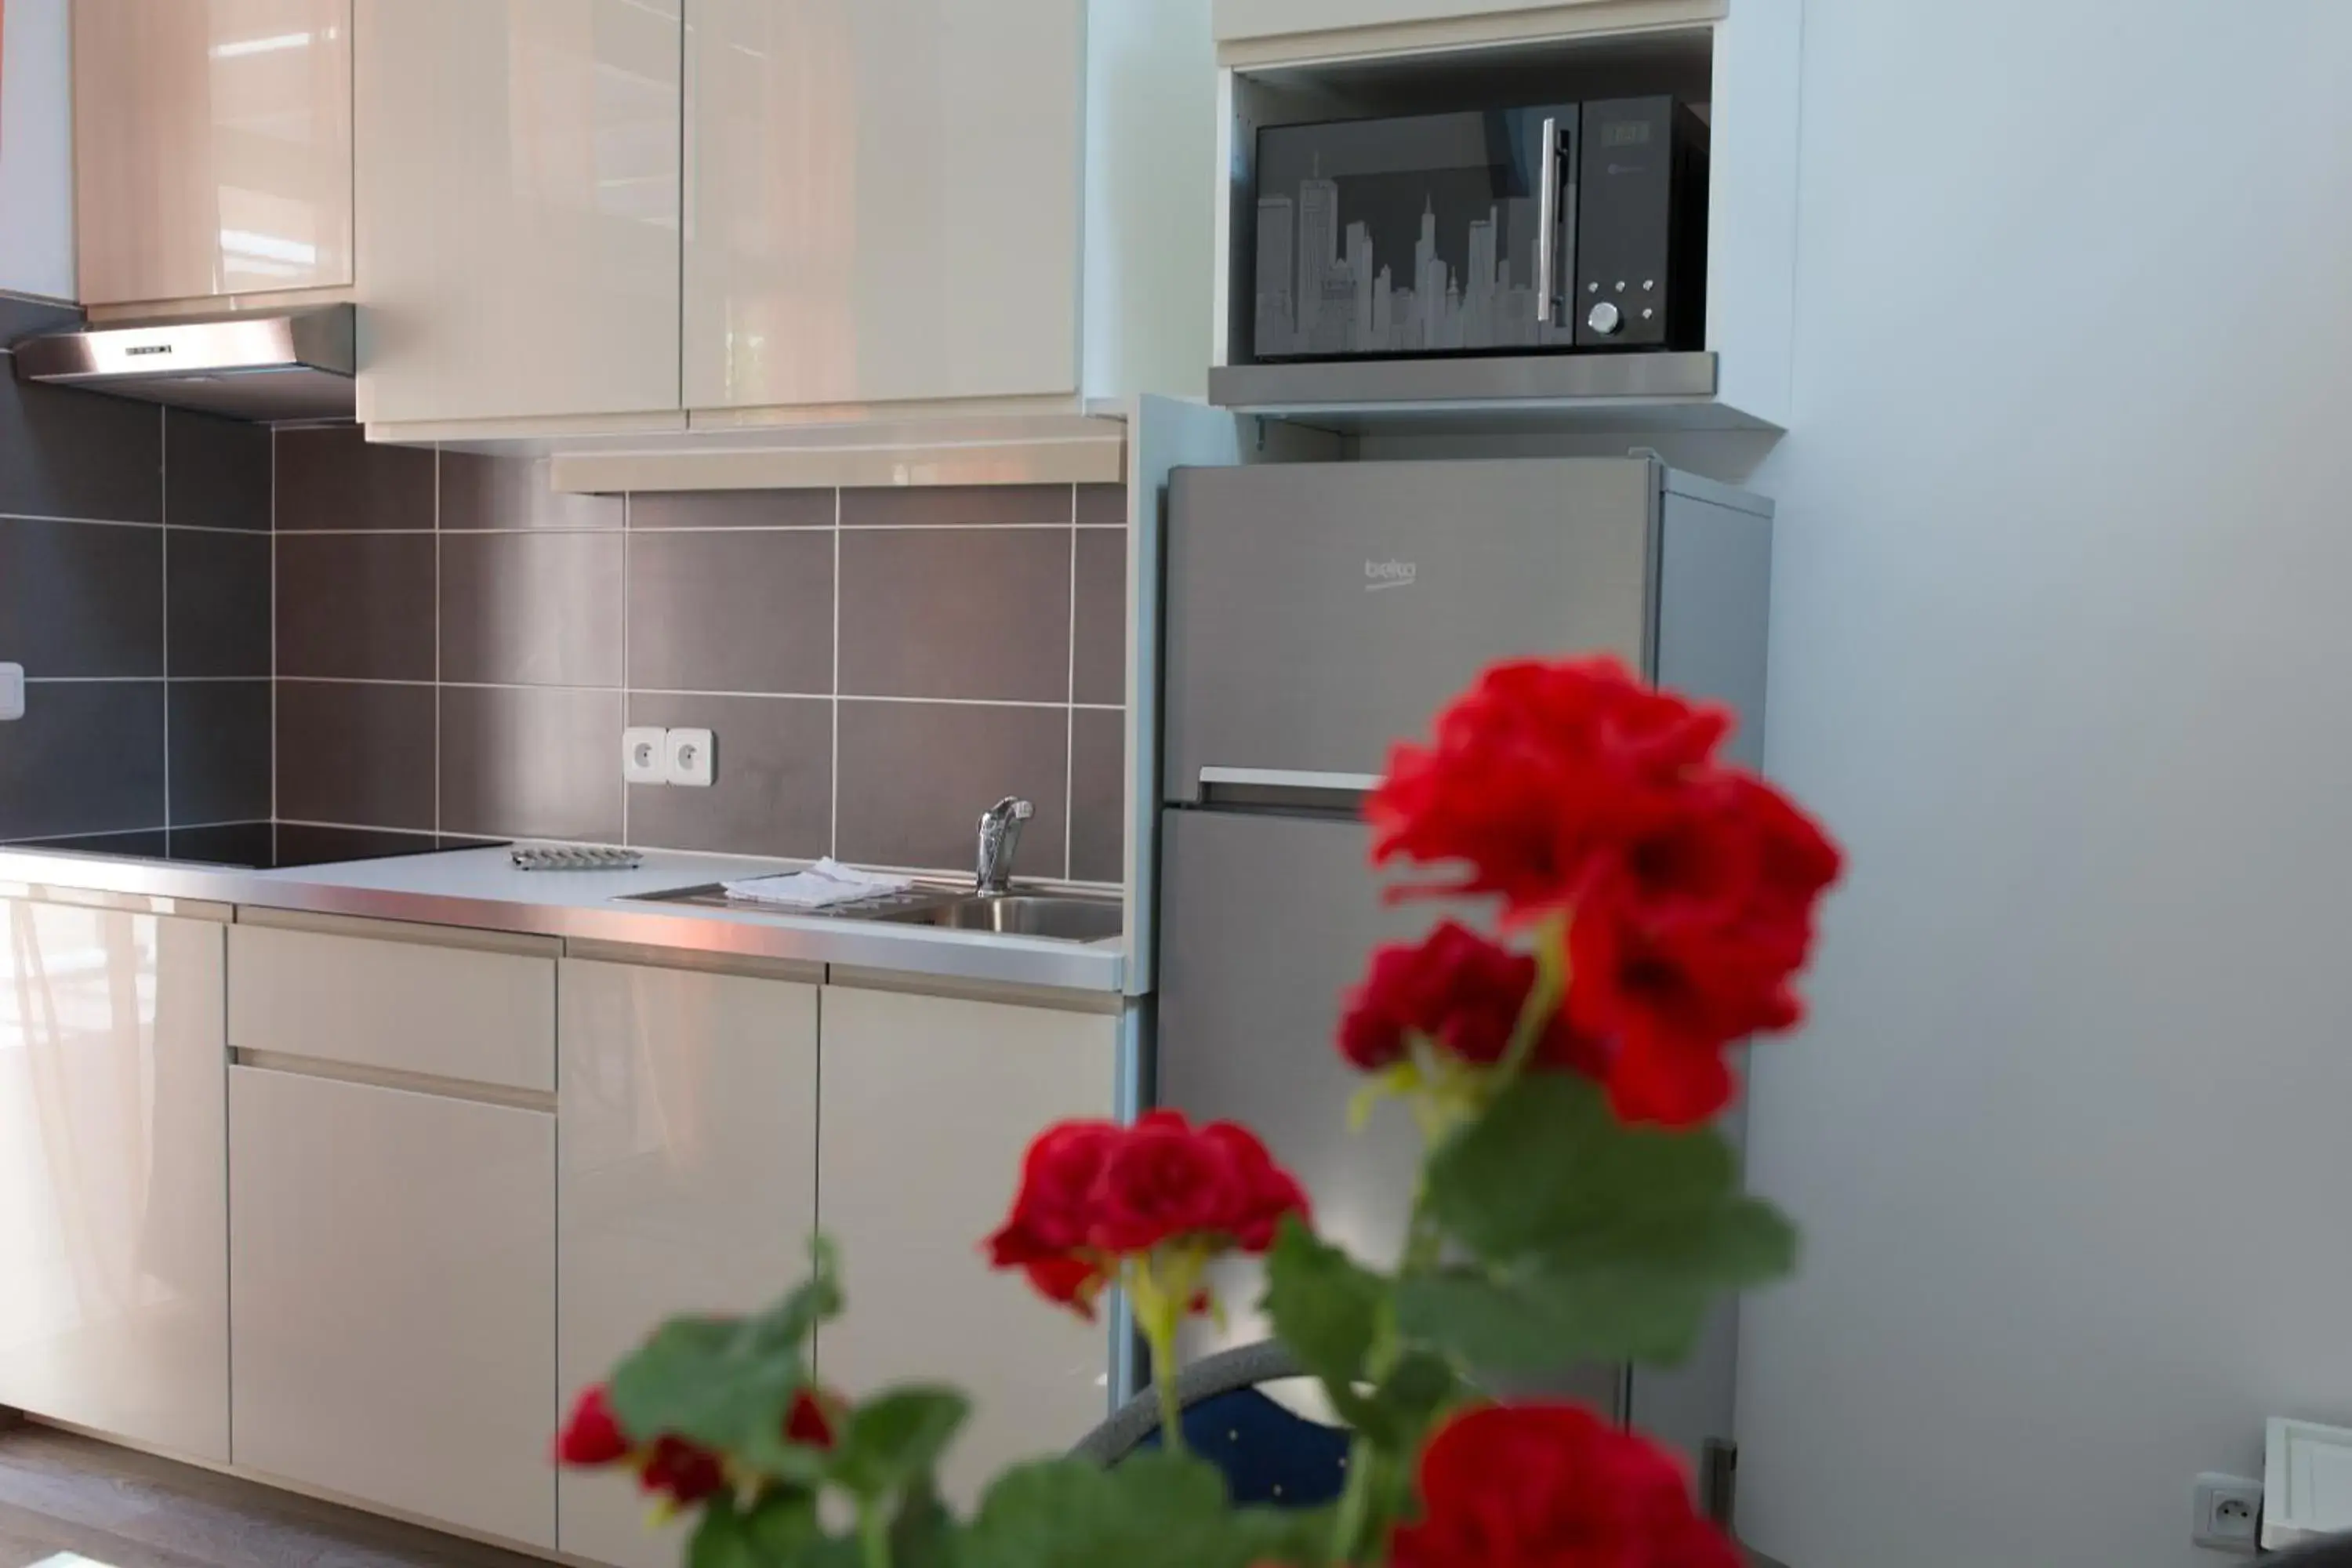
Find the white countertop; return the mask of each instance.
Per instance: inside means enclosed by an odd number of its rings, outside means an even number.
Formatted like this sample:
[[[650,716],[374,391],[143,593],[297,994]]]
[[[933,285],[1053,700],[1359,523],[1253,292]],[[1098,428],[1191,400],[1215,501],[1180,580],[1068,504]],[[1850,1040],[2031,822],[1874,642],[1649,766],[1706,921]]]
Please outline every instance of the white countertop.
[[[64,889],[445,925],[1066,990],[1118,993],[1130,972],[1124,939],[1086,943],[742,908],[712,909],[635,901],[646,895],[799,868],[806,863],[647,850],[639,868],[612,871],[523,871],[513,866],[507,847],[488,847],[263,871],[53,851],[0,849],[0,894]]]

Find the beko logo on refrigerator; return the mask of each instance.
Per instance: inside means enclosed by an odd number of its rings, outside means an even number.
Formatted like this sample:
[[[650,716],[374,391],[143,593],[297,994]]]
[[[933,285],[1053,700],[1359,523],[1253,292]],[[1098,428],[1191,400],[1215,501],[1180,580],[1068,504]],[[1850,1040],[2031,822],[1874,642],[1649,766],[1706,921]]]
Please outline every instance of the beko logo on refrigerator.
[[[1367,593],[1412,585],[1417,578],[1418,567],[1415,563],[1394,560],[1382,562],[1368,561],[1364,563],[1365,588]]]

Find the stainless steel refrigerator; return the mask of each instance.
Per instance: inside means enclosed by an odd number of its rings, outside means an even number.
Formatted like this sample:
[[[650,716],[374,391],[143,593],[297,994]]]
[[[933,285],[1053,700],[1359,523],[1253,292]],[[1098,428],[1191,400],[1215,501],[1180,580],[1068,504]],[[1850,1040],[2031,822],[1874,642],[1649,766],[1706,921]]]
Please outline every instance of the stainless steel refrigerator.
[[[1733,753],[1753,764],[1761,740],[1772,508],[1761,498],[1633,458],[1305,464],[1178,470],[1171,485],[1167,534],[1157,1085],[1160,1103],[1254,1125],[1314,1193],[1322,1226],[1361,1255],[1391,1261],[1405,1219],[1418,1143],[1397,1107],[1351,1135],[1343,1108],[1359,1083],[1333,1046],[1343,997],[1379,943],[1419,936],[1445,911],[1427,902],[1385,903],[1358,810],[1395,739],[1427,735],[1435,712],[1494,659],[1610,650],[1662,684],[1733,704],[1742,720]],[[1736,1328],[1727,1312],[1688,1366],[1668,1373],[1591,1367],[1563,1386],[1685,1450],[1723,1489]],[[1262,1336],[1253,1268],[1221,1281],[1231,1321],[1193,1342],[1193,1352]]]

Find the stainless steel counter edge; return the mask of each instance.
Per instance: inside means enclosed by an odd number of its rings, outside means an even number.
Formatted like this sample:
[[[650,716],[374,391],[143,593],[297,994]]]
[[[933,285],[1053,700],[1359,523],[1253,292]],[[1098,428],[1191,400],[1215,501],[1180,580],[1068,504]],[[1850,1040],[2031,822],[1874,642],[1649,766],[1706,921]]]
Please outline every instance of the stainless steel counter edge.
[[[1116,939],[1090,944],[847,921],[613,902],[596,906],[572,906],[337,886],[238,869],[166,864],[65,852],[0,849],[0,897],[42,898],[50,889],[331,914],[425,924],[582,939],[696,952],[787,960],[1072,991],[1118,993],[1126,986],[1125,953]]]

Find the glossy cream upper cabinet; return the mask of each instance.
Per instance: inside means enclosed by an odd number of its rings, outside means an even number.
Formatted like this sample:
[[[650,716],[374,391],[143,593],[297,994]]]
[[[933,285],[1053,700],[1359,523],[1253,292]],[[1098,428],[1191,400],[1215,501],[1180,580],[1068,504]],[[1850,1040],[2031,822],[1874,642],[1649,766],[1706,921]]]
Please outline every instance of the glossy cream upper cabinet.
[[[558,1342],[560,1384],[567,1397],[602,1379],[663,1320],[685,1312],[748,1312],[768,1305],[804,1277],[816,1204],[817,988],[794,982],[566,958],[561,976]],[[558,1548],[569,1556],[625,1568],[676,1568],[688,1533],[682,1523],[649,1531],[645,1500],[626,1474],[566,1471],[560,1476]]]
[[[391,425],[677,411],[682,25],[677,0],[356,0],[359,245],[363,304],[357,408],[362,420]]]
[[[1061,1119],[1113,1115],[1121,1021],[1114,1016],[827,985],[823,992],[818,1199],[821,1226],[842,1247],[847,1314],[819,1331],[819,1376],[856,1395],[900,1381],[948,1381],[972,1394],[977,1408],[940,1470],[950,1500],[969,1506],[989,1477],[1014,1462],[1066,1450],[1108,1415],[1110,1333],[1039,1300],[1019,1275],[992,1271],[980,1244],[1001,1222],[1017,1187],[1024,1152],[1038,1131]]]
[[[9,900],[0,902],[0,1405],[220,1464],[229,1460],[229,1375],[223,923]]]
[[[353,282],[352,80],[351,0],[76,0],[73,8],[74,124],[79,298],[86,306],[163,301],[266,291],[351,286]]]
[[[1087,81],[1086,0],[688,0],[688,191],[684,300],[686,404],[692,408],[826,405],[1073,395],[1077,391]]]

